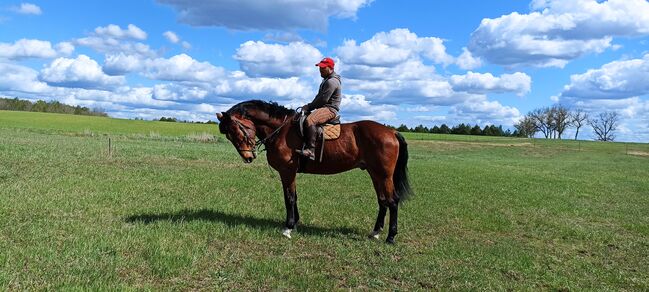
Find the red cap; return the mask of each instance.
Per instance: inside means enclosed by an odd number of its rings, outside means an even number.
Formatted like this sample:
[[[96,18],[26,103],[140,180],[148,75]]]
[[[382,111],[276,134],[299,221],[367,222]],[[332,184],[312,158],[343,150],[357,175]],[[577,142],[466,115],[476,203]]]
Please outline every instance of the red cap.
[[[319,63],[314,66],[324,67],[327,67],[334,68],[335,64],[334,60],[330,58],[327,57],[327,58],[322,59]]]

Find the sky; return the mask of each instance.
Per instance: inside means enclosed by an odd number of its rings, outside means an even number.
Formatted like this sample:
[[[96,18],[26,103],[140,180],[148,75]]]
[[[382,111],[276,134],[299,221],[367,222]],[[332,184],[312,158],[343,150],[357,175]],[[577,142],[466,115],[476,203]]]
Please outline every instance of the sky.
[[[605,111],[617,111],[620,117],[616,141],[649,142],[649,2],[645,0],[544,0],[522,1],[497,0],[433,1],[341,0],[257,0],[57,1],[1,1],[0,5],[0,96],[36,100],[51,100],[105,110],[111,117],[157,119],[163,116],[195,121],[215,120],[215,114],[245,100],[262,99],[295,108],[311,101],[316,94],[321,78],[315,64],[324,57],[332,57],[341,76],[344,96],[341,106],[342,121],[369,119],[396,126],[476,124],[482,126],[494,124],[510,128],[531,110],[556,104],[588,112],[592,116]],[[580,130],[580,139],[594,139],[591,129]]]

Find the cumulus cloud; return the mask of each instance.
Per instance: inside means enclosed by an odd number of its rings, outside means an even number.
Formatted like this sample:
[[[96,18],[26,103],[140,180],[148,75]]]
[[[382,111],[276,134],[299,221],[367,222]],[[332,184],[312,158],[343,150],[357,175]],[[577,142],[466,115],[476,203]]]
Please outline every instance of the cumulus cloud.
[[[62,55],[70,55],[74,50],[74,46],[68,42],[63,42],[58,44],[53,48],[51,43],[49,41],[45,41],[32,39],[21,39],[13,43],[0,43],[0,58],[3,58],[16,60],[30,58],[53,58]]]
[[[447,65],[454,61],[452,56],[448,55],[442,39],[434,37],[420,37],[406,29],[395,29],[389,32],[380,32],[376,34],[370,39],[358,45],[355,40],[346,40],[342,46],[338,47],[335,51],[342,61],[349,64],[390,67],[394,66],[406,61],[414,58],[423,57],[436,63]]]
[[[171,31],[167,31],[163,33],[163,35],[166,39],[172,43],[176,44],[177,43],[181,40],[180,39],[177,34]]]
[[[200,62],[185,54],[179,54],[168,59],[166,58],[158,58],[150,60],[145,60],[145,70],[144,75],[149,78],[158,80],[173,81],[213,81],[225,75],[225,69],[213,65],[208,62]]]
[[[76,59],[62,58],[58,58],[53,61],[42,69],[40,74],[39,79],[53,86],[92,89],[102,89],[111,90],[125,83],[125,79],[122,77],[109,76],[104,73],[98,63],[85,55],[79,55]]]
[[[127,39],[129,38],[139,40],[145,40],[148,34],[138,27],[132,24],[128,25],[127,29],[123,29],[117,25],[111,24],[105,27],[99,27],[95,28],[95,33],[97,36],[104,37],[119,39]]]
[[[393,105],[374,105],[371,101],[367,100],[365,96],[361,95],[345,95],[341,102],[341,117],[344,121],[367,120],[390,121],[396,119],[396,114],[397,106]]]
[[[474,57],[470,51],[466,48],[463,48],[463,53],[457,58],[456,63],[460,68],[466,70],[470,70],[478,68],[482,66],[482,60],[478,57]]]
[[[105,27],[97,27],[94,33],[87,37],[77,39],[73,42],[77,45],[89,47],[98,52],[110,55],[115,55],[120,53],[128,55],[133,55],[142,58],[152,58],[158,55],[147,45],[136,40],[146,40],[147,34],[135,25],[130,24],[127,29],[122,29],[118,26],[112,24]]]
[[[15,7],[13,10],[18,13],[22,14],[41,15],[42,11],[40,7],[34,4],[28,3],[22,3],[19,7]]]
[[[27,93],[36,93],[47,92],[48,87],[47,84],[38,80],[38,72],[28,67],[7,63],[0,62],[0,80],[0,91]]]
[[[503,105],[497,101],[490,101],[484,96],[477,95],[460,104],[453,106],[450,111],[455,116],[457,120],[462,120],[474,123],[483,124],[487,123],[492,124],[497,124],[512,125],[520,120],[522,116],[520,112],[517,108]]]
[[[565,97],[573,97],[585,99],[620,99],[644,95],[649,93],[649,59],[649,54],[647,54],[641,59],[636,59],[621,61],[615,61],[604,65],[598,69],[592,69],[582,74],[571,75],[571,84],[565,86],[561,95]]]
[[[530,7],[536,11],[526,14],[513,13],[494,19],[483,19],[479,27],[472,33],[469,45],[470,52],[495,64],[510,66],[517,65],[549,66],[562,67],[569,61],[588,53],[598,53],[612,47],[612,38],[620,36],[643,36],[649,34],[649,2],[642,0],[611,0],[607,1],[587,0],[564,1],[554,0],[534,0]]]
[[[179,21],[194,26],[218,26],[238,30],[280,30],[311,29],[323,31],[327,28],[329,17],[354,18],[359,9],[369,4],[372,0],[324,0],[320,1],[300,0],[287,1],[279,0],[258,1],[254,0],[225,0],[213,1],[203,0],[199,1],[177,0],[158,0],[158,2],[170,5],[177,10]]]
[[[241,44],[234,57],[240,64],[241,70],[251,77],[272,77],[283,78],[310,75],[317,73],[316,68],[313,66],[324,57],[317,48],[302,42],[293,42],[286,45],[278,44],[269,44],[259,41],[249,41]]]
[[[511,92],[515,92],[517,95],[522,96],[530,92],[531,88],[531,77],[524,73],[518,72],[511,74],[504,74],[498,78],[489,73],[475,73],[470,71],[464,75],[455,75],[451,76],[450,81],[455,91],[463,91],[471,93],[483,93],[492,92],[496,93]]]

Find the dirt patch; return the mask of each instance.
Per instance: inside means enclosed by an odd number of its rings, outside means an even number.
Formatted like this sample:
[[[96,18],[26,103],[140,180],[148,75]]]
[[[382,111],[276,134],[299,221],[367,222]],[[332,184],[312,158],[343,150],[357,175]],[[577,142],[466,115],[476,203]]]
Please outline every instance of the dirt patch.
[[[649,152],[639,151],[629,151],[628,153],[629,155],[644,156],[649,156]]]

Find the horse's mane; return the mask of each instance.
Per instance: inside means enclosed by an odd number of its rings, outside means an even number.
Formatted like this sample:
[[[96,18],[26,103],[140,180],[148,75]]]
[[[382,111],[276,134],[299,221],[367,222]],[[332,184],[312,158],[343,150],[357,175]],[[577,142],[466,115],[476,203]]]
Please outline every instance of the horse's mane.
[[[255,109],[260,110],[266,113],[271,117],[281,119],[287,116],[295,114],[295,110],[289,109],[274,102],[268,102],[261,100],[250,100],[239,103],[235,105],[226,112],[226,114],[230,114],[237,113],[245,117],[248,109]]]

